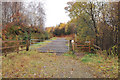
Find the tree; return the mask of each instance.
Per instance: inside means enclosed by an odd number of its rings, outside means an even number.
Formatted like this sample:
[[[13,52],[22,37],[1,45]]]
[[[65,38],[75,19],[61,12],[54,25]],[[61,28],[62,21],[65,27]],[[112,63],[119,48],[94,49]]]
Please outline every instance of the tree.
[[[79,34],[77,35],[79,39],[87,40],[87,38],[88,36],[90,39],[90,35],[92,40],[92,38],[96,39],[94,41],[96,45],[101,47],[103,51],[104,50],[111,51],[110,49],[117,44],[118,44],[118,28],[119,24],[117,23],[119,23],[118,16],[118,2],[112,3],[108,2],[110,3],[103,2],[91,1],[93,2],[88,1],[90,2],[68,2],[68,6],[64,9],[68,12],[71,19],[71,22],[74,23],[77,28],[77,32]],[[86,34],[87,31],[90,34]]]

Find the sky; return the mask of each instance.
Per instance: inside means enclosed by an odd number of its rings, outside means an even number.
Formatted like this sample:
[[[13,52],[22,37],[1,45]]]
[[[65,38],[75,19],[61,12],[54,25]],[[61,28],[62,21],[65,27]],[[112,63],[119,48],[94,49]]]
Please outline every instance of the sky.
[[[45,27],[48,27],[55,26],[61,23],[65,23],[69,21],[70,19],[68,15],[69,14],[64,12],[66,12],[64,9],[65,6],[66,8],[67,4],[68,1],[72,1],[73,0],[45,0],[44,3],[46,4],[44,4],[46,15]]]

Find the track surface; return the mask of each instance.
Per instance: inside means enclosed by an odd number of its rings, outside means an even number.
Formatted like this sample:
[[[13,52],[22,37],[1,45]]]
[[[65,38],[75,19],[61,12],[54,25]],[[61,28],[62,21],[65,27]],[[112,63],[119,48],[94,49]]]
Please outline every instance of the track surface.
[[[56,40],[52,40],[51,42],[44,46],[40,48],[38,48],[38,51],[40,52],[44,52],[47,53],[45,52],[54,53],[64,53],[69,51],[67,44],[68,46],[68,40],[67,40],[64,38],[57,38]]]

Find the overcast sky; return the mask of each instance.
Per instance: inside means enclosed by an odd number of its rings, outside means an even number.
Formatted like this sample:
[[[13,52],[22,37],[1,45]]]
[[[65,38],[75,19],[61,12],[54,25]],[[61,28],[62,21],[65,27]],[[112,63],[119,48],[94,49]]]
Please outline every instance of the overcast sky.
[[[73,1],[72,0],[45,0],[44,2],[45,4],[44,5],[46,13],[46,18],[45,27],[48,27],[55,26],[60,23],[68,22],[70,19],[67,13],[65,13],[64,6],[65,8],[67,6],[67,2],[69,1]]]

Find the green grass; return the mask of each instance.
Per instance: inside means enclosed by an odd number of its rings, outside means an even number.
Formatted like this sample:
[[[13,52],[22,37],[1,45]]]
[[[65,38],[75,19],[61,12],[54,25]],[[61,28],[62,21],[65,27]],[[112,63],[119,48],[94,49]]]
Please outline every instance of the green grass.
[[[40,42],[32,45],[31,47],[30,45],[30,49],[34,49],[33,50],[41,47],[46,45],[52,41],[50,40],[56,40],[58,38],[54,37],[48,40],[43,41],[45,42]]]
[[[67,44],[66,42],[66,46],[69,46],[68,42]]]
[[[58,38],[54,37],[49,40],[56,40]]]
[[[40,42],[32,45],[39,46],[40,45],[44,45],[50,42],[52,42],[47,40],[43,42]]]
[[[99,54],[87,53],[84,54],[87,54],[80,59],[81,61],[82,62],[92,67],[94,67],[94,70],[95,68],[98,72],[102,72],[104,74],[102,76],[106,77],[107,76],[111,77],[109,78],[113,78],[117,77],[118,73],[118,57],[111,57],[110,59],[110,57],[106,59],[105,59],[104,55],[100,54],[102,55]]]
[[[80,60],[83,62],[92,62],[92,59],[89,57],[85,57]]]
[[[74,58],[77,56],[75,55],[70,51],[71,52],[64,53],[63,56],[68,56]]]
[[[92,57],[97,57],[99,55],[96,54],[90,53],[86,55],[80,60],[83,62],[100,62],[98,63],[102,62],[97,59],[96,60]],[[98,57],[101,58],[103,57]]]

